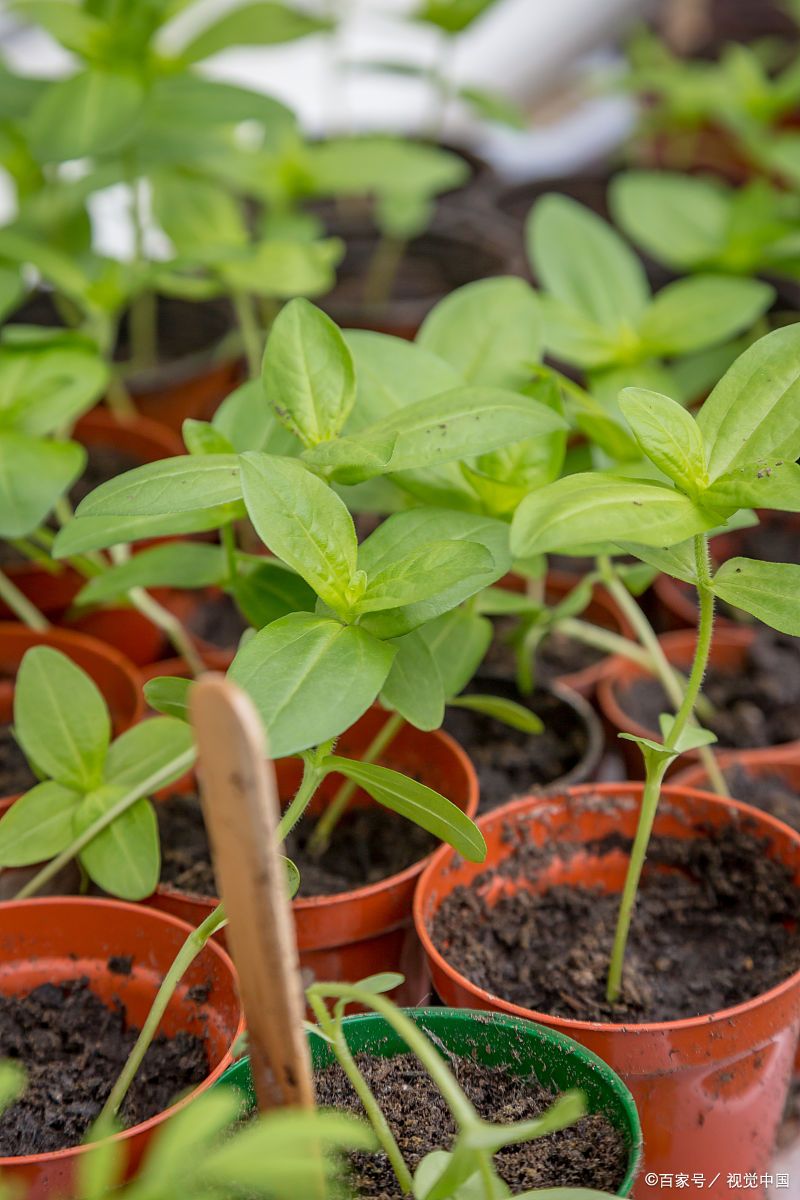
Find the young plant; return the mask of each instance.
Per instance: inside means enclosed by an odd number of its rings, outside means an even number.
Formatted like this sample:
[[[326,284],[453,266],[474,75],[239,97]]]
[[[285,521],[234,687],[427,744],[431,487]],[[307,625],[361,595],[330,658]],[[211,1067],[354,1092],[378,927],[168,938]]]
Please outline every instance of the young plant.
[[[401,1191],[417,1200],[506,1200],[513,1194],[496,1173],[492,1157],[505,1146],[527,1142],[571,1126],[586,1113],[585,1097],[578,1090],[564,1093],[539,1117],[510,1124],[494,1124],[481,1118],[460,1086],[442,1051],[406,1014],[383,995],[402,982],[402,976],[387,973],[352,984],[320,983],[312,985],[305,994],[318,1023],[307,1027],[311,1033],[326,1040],[362,1104],[383,1152],[387,1155]],[[351,1053],[346,1037],[345,1012],[348,1003],[375,1011],[398,1034],[436,1084],[458,1128],[453,1148],[433,1151],[424,1157],[412,1175],[386,1119]],[[555,1188],[517,1193],[517,1200],[599,1200],[607,1194],[586,1188]]]
[[[612,180],[609,193],[611,212],[625,234],[646,253],[665,266],[679,273],[712,272],[748,276],[762,274],[794,279],[800,278],[800,200],[797,195],[778,189],[765,180],[756,180],[738,189],[719,180],[676,173],[641,170],[621,173]]]
[[[639,388],[624,389],[619,405],[638,443],[658,474],[657,482],[635,480],[610,473],[578,473],[544,487],[521,503],[513,519],[511,541],[514,554],[525,556],[557,549],[577,553],[588,546],[610,545],[698,588],[699,620],[695,655],[687,686],[676,713],[661,715],[661,740],[621,735],[640,744],[647,771],[642,807],[623,894],[608,981],[608,1000],[616,1002],[621,991],[624,955],[637,892],[666,769],[679,754],[713,742],[714,735],[691,724],[712,644],[715,598],[725,600],[786,634],[800,635],[800,623],[794,598],[800,583],[800,566],[734,558],[712,572],[708,551],[709,531],[734,519],[740,510],[750,508],[800,511],[800,470],[795,461],[800,453],[800,330],[789,326],[761,338],[738,359],[713,390],[696,418],[667,396]]]

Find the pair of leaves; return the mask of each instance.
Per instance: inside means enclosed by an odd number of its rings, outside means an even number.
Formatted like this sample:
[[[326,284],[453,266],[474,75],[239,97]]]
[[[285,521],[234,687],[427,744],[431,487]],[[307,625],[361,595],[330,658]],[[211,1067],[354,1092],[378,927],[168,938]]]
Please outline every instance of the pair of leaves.
[[[0,865],[23,866],[49,859],[67,849],[81,833],[160,771],[162,787],[175,779],[182,771],[169,771],[171,762],[192,748],[192,732],[182,723],[166,717],[144,722],[111,741],[111,724],[105,701],[93,681],[63,654],[48,647],[35,647],[25,655],[18,674],[14,702],[15,736],[42,781],[17,801],[0,821]],[[79,859],[92,880],[111,894],[134,900],[150,895],[158,883],[160,860],[157,820],[150,801],[142,796],[80,850]]]

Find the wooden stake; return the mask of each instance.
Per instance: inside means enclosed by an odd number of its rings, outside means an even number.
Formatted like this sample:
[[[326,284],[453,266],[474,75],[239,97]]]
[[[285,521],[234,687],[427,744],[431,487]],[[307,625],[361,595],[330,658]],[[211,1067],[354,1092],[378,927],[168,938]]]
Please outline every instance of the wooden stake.
[[[240,990],[248,1026],[252,1072],[260,1110],[282,1106],[315,1107],[309,1050],[302,1023],[305,1009],[286,871],[276,836],[280,810],[273,767],[268,762],[262,725],[248,697],[220,674],[206,674],[190,691],[190,713],[197,736],[203,811],[211,845],[216,876],[229,922],[229,941],[239,976]]]

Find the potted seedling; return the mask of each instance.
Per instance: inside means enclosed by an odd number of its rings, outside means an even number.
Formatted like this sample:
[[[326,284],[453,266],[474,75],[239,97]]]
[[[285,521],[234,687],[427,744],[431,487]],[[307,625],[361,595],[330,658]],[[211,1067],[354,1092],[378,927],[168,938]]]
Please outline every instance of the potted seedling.
[[[639,445],[661,474],[661,482],[638,481],[612,473],[578,474],[548,485],[524,500],[515,514],[511,541],[518,555],[612,538],[620,548],[655,567],[692,580],[700,596],[699,620],[688,683],[677,711],[661,716],[661,737],[635,737],[645,760],[645,785],[588,785],[553,800],[525,801],[481,822],[490,846],[490,872],[457,871],[446,852],[433,861],[419,887],[415,915],[442,998],[525,1013],[573,1034],[618,1066],[640,1102],[647,1146],[650,1121],[661,1128],[664,1103],[674,1111],[670,1139],[651,1138],[645,1166],[655,1172],[676,1170],[688,1152],[700,1172],[767,1170],[793,1060],[800,999],[800,947],[786,914],[797,909],[798,836],[768,816],[726,799],[669,788],[659,806],[665,772],[676,757],[715,738],[692,721],[713,644],[714,599],[731,601],[786,635],[800,632],[792,598],[798,582],[798,566],[734,558],[712,573],[708,559],[707,532],[745,506],[795,508],[798,502],[796,367],[800,336],[792,327],[772,333],[750,347],[719,383],[695,419],[669,397],[631,388],[619,401]],[[539,964],[568,961],[571,983],[559,982],[545,1000],[540,985],[550,972],[528,970],[527,954],[503,944],[503,961],[519,965],[515,984],[502,983],[493,971],[491,948],[472,969],[462,954],[477,936],[490,948],[505,919],[516,923]],[[565,934],[556,933],[554,959],[545,948],[560,903],[575,900],[568,927],[578,930],[573,957],[565,953]],[[749,933],[747,917],[734,914],[739,895],[748,913],[763,872],[770,899]],[[504,877],[531,881],[502,898],[487,890],[501,864]],[[774,1058],[754,1058],[764,1015],[770,1023]],[[556,846],[594,841],[589,861],[562,857]],[[673,873],[643,869],[647,854],[655,866],[681,863],[681,884]],[[736,946],[713,961],[726,937]],[[658,934],[646,914],[656,903]],[[587,961],[592,963],[579,986],[575,975]],[[710,1083],[725,1071],[725,1092]],[[608,920],[599,914],[598,904],[609,906]],[[666,1071],[662,1051],[671,1051]]]

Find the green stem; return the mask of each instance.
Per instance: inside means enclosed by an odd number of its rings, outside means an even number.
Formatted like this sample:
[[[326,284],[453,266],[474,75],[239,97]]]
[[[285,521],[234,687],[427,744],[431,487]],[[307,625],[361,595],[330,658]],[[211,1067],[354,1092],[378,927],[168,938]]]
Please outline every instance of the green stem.
[[[137,411],[134,403],[119,371],[112,366],[106,394],[109,410],[122,422],[137,415]]]
[[[146,617],[163,632],[179,656],[186,662],[193,677],[197,678],[205,671],[205,665],[190,636],[178,618],[161,605],[152,595],[142,588],[138,587],[129,590],[127,594],[133,607]]]
[[[262,357],[263,353],[262,334],[252,297],[247,292],[235,291],[232,295],[233,304],[240,330],[251,380],[260,378]]]
[[[353,1087],[382,1148],[389,1160],[403,1195],[411,1195],[413,1188],[413,1179],[385,1116],[354,1059],[345,1038],[341,1022],[331,1018],[321,997],[308,992],[308,1001],[322,1030],[331,1040],[336,1059]]]
[[[210,937],[225,924],[226,918],[223,905],[219,904],[196,929],[189,934],[163,979],[137,1040],[98,1118],[100,1127],[114,1120],[124,1100],[172,998],[183,976],[206,945]]]
[[[151,794],[192,767],[195,760],[195,751],[192,747],[155,771],[151,775],[129,791],[74,839],[67,848],[42,867],[37,874],[13,897],[18,900],[33,896],[86,846],[141,798]]]
[[[320,857],[328,848],[333,831],[344,813],[357,790],[358,786],[353,780],[347,780],[340,787],[330,804],[317,822],[308,844],[308,850],[313,857]],[[368,764],[376,762],[397,736],[406,722],[399,713],[393,713],[378,732],[359,760]]]
[[[564,618],[555,622],[555,628],[570,638],[610,654],[623,656],[649,670],[654,669],[654,662],[647,650],[627,638],[608,630],[577,618]]]
[[[379,239],[368,266],[365,280],[363,297],[366,305],[373,306],[383,305],[391,298],[398,270],[406,249],[406,240],[385,235]]]
[[[632,916],[660,797],[662,783],[670,760],[661,757],[657,762],[646,758],[646,778],[639,820],[622,895],[607,983],[607,1000],[615,1004],[621,992],[623,967]],[[714,613],[714,595],[711,585],[707,539],[702,533],[694,538],[700,606],[699,627],[694,659],[687,687],[664,745],[665,750],[674,751],[693,714],[695,703],[706,671],[713,633]]]
[[[227,585],[234,586],[238,572],[237,565],[237,548],[235,531],[231,521],[222,525],[220,531],[221,540],[225,555],[227,567]]]
[[[132,300],[129,311],[130,370],[134,372],[152,367],[156,364],[158,357],[158,318],[157,297],[153,290],[148,287]]]
[[[32,630],[43,633],[49,631],[50,625],[46,618],[7,576],[4,572],[0,569],[0,597],[17,617]]]
[[[304,767],[302,780],[299,788],[293,799],[284,812],[277,828],[277,837],[279,842],[285,841],[288,835],[302,817],[312,800],[318,787],[325,775],[324,769],[320,768],[311,756],[303,758]]]

